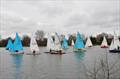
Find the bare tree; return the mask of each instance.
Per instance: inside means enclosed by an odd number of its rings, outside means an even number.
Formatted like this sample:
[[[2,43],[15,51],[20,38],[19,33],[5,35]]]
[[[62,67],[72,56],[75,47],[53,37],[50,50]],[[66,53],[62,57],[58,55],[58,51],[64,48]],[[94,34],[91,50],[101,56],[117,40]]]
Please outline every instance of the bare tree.
[[[112,63],[111,64],[108,60],[108,52],[106,52],[105,58],[103,57],[99,60],[101,61],[96,62],[95,60],[93,68],[89,68],[88,69],[86,65],[85,64],[86,71],[85,76],[86,74],[87,79],[120,79],[120,74],[119,76],[120,72],[120,65],[119,61],[116,61]]]
[[[44,36],[45,34],[43,30],[37,30],[35,34],[36,34],[36,39],[39,40],[43,40],[44,38]]]

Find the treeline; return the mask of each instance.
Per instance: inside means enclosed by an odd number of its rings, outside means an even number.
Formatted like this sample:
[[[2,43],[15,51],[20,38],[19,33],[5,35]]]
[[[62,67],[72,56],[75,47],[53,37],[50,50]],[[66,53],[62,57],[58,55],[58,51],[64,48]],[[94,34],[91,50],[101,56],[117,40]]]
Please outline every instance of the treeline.
[[[100,36],[96,37],[90,36],[91,41],[93,45],[101,45],[101,44],[103,40],[103,37],[105,36]],[[68,40],[68,43],[70,46],[73,39],[75,43],[76,37],[71,35]],[[114,37],[108,38],[106,35],[106,39],[109,46],[110,45],[113,38]],[[84,45],[86,43],[87,39],[88,38],[84,38]]]
[[[22,45],[27,47],[30,46],[30,37],[26,35],[25,36],[24,35],[22,39],[21,42],[22,40]],[[46,46],[47,44],[47,38],[43,38],[45,39],[40,40],[42,39],[38,40],[36,40],[38,45],[41,46]],[[7,45],[8,41],[10,38],[10,37],[6,39],[2,39],[0,42],[0,47],[5,47]],[[13,43],[15,39],[13,39],[12,41]]]
[[[92,42],[93,45],[101,45],[104,35],[105,36],[107,40],[108,45],[110,45],[113,38],[113,36],[109,34],[103,33],[96,36],[97,37],[90,36],[90,38]],[[38,31],[34,34],[36,34],[36,40],[39,46],[47,46],[47,38],[44,37],[44,35],[45,35],[43,31]],[[30,37],[28,35],[24,35],[21,40],[23,45],[24,46],[28,46],[26,47],[30,46]],[[1,39],[0,42],[0,47],[5,47],[7,44],[8,40],[10,37],[6,39]],[[72,41],[72,39],[75,43],[76,37],[75,35],[69,35],[68,41],[68,45],[71,45]],[[87,38],[84,37],[84,35],[83,35],[84,45],[86,42]],[[62,41],[62,40],[64,36],[65,35],[61,35],[60,37],[61,39],[61,43]],[[14,42],[14,39],[13,40]]]

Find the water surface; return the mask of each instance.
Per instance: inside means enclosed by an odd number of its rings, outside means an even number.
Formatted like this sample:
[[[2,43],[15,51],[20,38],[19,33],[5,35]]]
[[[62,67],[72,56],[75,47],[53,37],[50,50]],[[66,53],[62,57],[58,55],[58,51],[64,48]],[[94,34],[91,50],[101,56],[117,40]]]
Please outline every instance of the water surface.
[[[87,69],[92,69],[93,65],[94,67],[94,62],[100,61],[99,60],[100,58],[104,58],[106,56],[106,52],[109,50],[107,49],[102,49],[98,46],[90,48],[87,48],[87,52],[83,53],[74,53],[72,52],[72,48],[68,49],[64,55],[52,55],[44,53],[45,51],[46,53],[46,47],[40,47],[40,49],[41,55],[34,56],[30,55],[22,55],[14,56],[10,55],[10,52],[6,51],[5,48],[0,48],[0,79],[87,79],[85,75],[85,74],[87,71]],[[111,64],[115,62],[117,62],[117,66],[119,66],[120,68],[120,56],[119,54],[115,54],[107,53],[108,54],[108,59],[110,63]],[[25,52],[30,52],[29,48],[24,48],[25,50]],[[120,69],[119,72],[116,72],[120,74]],[[119,74],[118,77],[116,78],[120,78]]]

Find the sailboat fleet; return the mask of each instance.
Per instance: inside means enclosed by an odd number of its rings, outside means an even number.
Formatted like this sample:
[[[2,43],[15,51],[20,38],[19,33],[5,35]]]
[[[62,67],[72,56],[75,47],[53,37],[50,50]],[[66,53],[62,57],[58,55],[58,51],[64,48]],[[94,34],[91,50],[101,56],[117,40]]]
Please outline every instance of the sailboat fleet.
[[[51,35],[50,34],[46,35],[48,36],[47,41],[47,47],[48,51],[45,53],[54,54],[61,54],[59,55],[65,54],[64,49],[68,49],[69,48],[67,40],[65,37],[63,39],[61,43],[59,36],[55,31],[54,36],[54,41]],[[88,48],[93,46],[92,42],[91,41],[90,37],[88,37],[86,42],[84,45],[84,41],[81,34],[78,32],[77,31],[75,43],[74,42],[72,39],[71,45],[73,48],[73,52],[84,52],[87,50],[84,48]],[[14,41],[13,42],[11,38],[8,39],[8,42],[6,46],[6,50],[10,51],[11,52],[10,54],[14,55],[23,54],[25,53],[24,51],[22,43],[20,38],[17,32],[16,35],[16,36]],[[116,34],[114,32],[114,37],[112,41],[110,46],[109,47],[109,52],[116,53],[120,53],[120,42]],[[26,53],[27,55],[39,55],[40,53],[40,51],[36,40],[34,36],[32,36],[30,42],[30,48],[31,52],[30,53]],[[108,48],[107,39],[106,41],[105,35],[102,42],[102,43],[100,47],[103,48]]]

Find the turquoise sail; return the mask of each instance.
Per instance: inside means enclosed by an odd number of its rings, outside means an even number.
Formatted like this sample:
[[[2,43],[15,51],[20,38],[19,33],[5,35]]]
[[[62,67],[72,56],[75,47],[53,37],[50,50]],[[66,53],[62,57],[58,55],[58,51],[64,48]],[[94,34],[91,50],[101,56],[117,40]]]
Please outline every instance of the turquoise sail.
[[[18,34],[19,33],[16,33],[16,37],[14,43],[14,50],[17,51],[23,50],[23,48],[21,40]]]
[[[64,37],[62,44],[62,46],[60,46],[64,49],[67,49],[68,47],[68,43],[66,38]]]
[[[9,38],[8,43],[6,47],[6,49],[8,49],[10,51],[14,52],[14,46],[12,42],[12,39],[10,39]]]
[[[77,34],[76,40],[74,46],[75,49],[81,49],[85,47],[83,40],[79,32]]]

